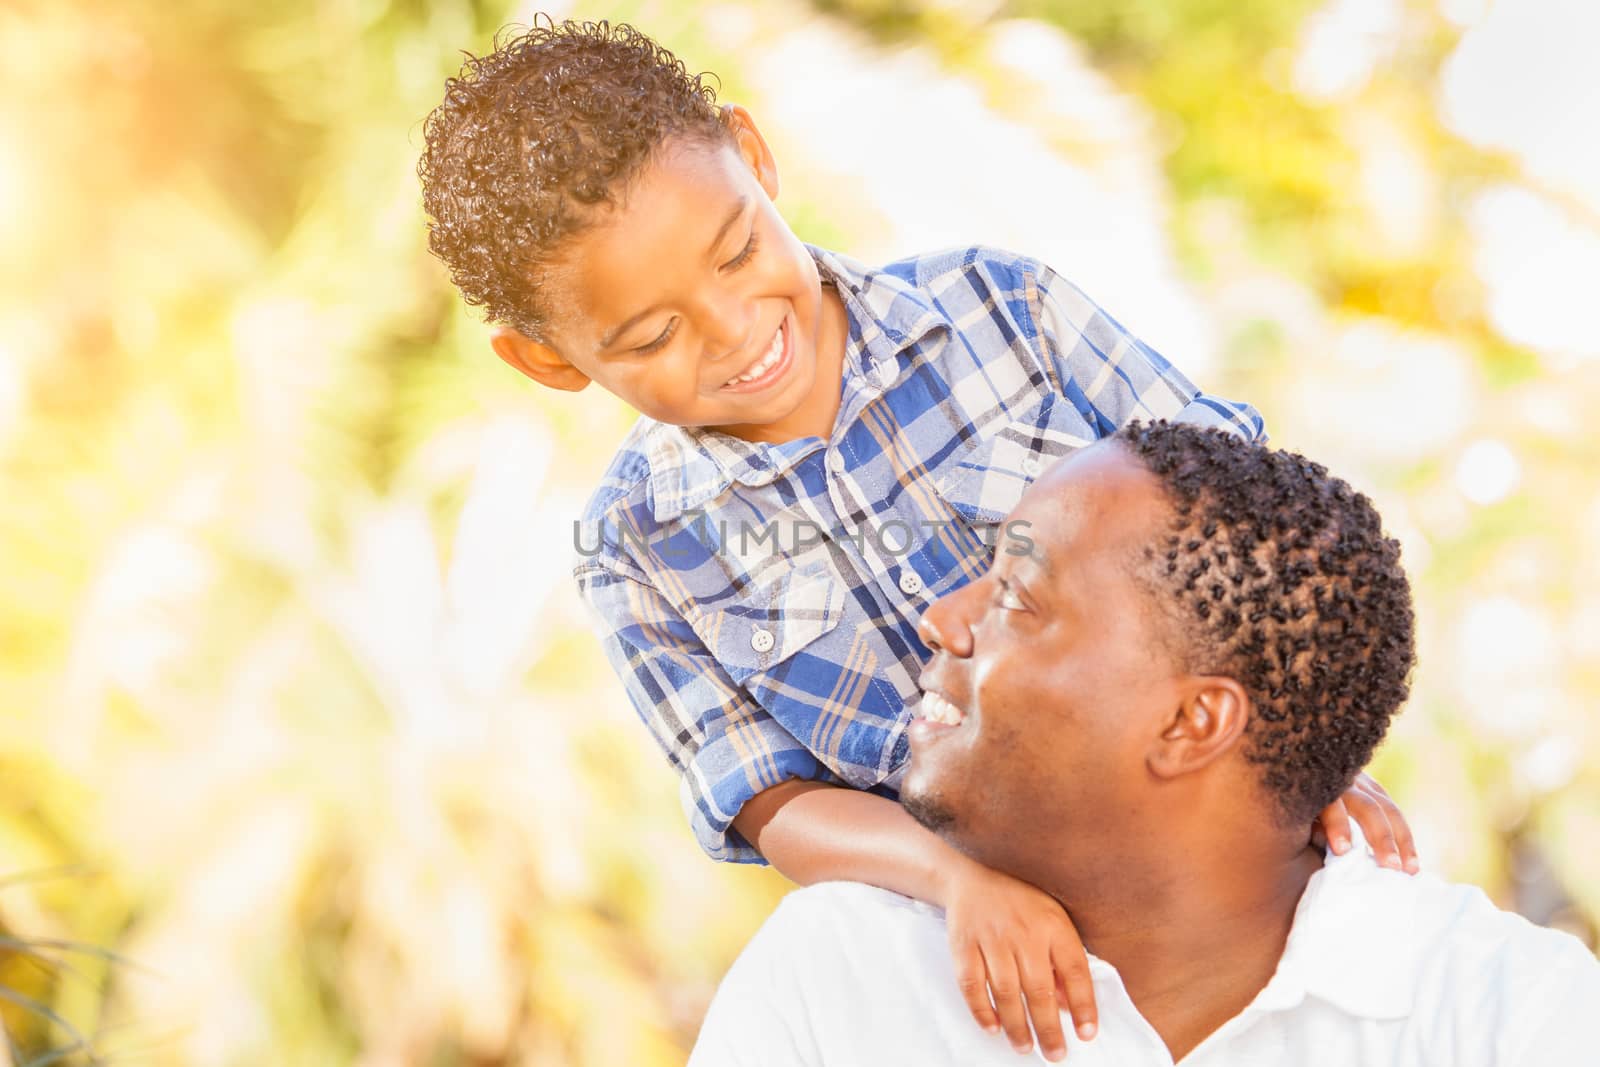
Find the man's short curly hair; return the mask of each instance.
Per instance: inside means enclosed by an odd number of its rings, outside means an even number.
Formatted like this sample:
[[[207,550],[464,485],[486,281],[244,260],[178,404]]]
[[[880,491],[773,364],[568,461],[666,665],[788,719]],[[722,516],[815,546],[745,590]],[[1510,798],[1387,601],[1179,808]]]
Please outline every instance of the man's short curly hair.
[[[1372,501],[1303,455],[1247,442],[1232,433],[1173,423],[1127,425],[1114,438],[1159,480],[1174,509],[1173,526],[1135,562],[1136,575],[1154,593],[1171,648],[1188,671],[1232,677],[1246,688],[1254,708],[1245,733],[1245,757],[1260,767],[1287,825],[1304,825],[1348,788],[1386,733],[1390,720],[1408,697],[1410,673],[1415,661],[1413,604],[1397,541],[1385,535]]]
[[[429,249],[445,263],[468,304],[484,307],[489,318],[539,337],[550,311],[536,289],[560,244],[591,221],[595,205],[610,203],[668,138],[684,136],[712,144],[731,137],[703,75],[690,75],[679,59],[628,24],[536,20],[532,28],[512,36],[501,35],[488,56],[468,57],[459,74],[447,80],[444,100],[424,121],[425,147],[418,166],[429,223]]]

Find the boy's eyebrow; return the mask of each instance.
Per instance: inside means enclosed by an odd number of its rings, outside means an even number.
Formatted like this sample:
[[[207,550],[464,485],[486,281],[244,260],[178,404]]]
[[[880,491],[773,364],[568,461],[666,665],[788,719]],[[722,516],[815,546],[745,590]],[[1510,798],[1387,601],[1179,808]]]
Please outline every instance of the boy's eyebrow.
[[[708,250],[708,255],[714,254],[716,248],[720,246],[728,231],[743,214],[749,203],[749,196],[741,195],[721,225]],[[652,305],[634,315],[605,334],[600,340],[597,346],[597,351],[602,351],[611,347],[619,337],[639,321],[656,311],[656,306]]]
[[[714,254],[716,249],[720,246],[728,231],[733,225],[741,217],[749,203],[749,196],[741,195],[724,221],[718,231],[708,250],[708,256]]]
[[[611,347],[619,337],[638,322],[651,314],[657,309],[657,305],[652,305],[637,313],[605,334],[598,343],[596,351],[603,351]]]

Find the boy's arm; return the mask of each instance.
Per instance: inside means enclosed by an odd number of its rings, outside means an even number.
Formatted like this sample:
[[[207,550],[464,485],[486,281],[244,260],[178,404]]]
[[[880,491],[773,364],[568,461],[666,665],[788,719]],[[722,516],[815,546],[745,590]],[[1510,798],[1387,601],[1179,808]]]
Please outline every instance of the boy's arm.
[[[602,646],[634,706],[681,775],[683,803],[699,843],[715,860],[769,862],[798,883],[845,879],[866,882],[944,907],[963,994],[980,1025],[1004,1029],[1016,1047],[1030,1047],[1029,1013],[1048,1056],[1065,1050],[1057,1002],[1070,1009],[1080,1028],[1095,1024],[1093,988],[1081,942],[1061,906],[1042,891],[969,860],[911,819],[896,802],[874,794],[834,786],[835,776],[728,675],[679,612],[646,581],[593,561],[577,569],[580,592],[600,621]]]
[[[733,820],[750,797],[788,780],[837,780],[819,760],[735,682],[676,608],[643,577],[635,577],[610,565],[591,561],[576,570],[580,594],[597,619],[602,648],[635,709],[681,777],[681,802],[700,846],[713,860],[762,864],[763,856],[733,827]]]
[[[898,803],[877,795],[815,782],[789,781],[766,790],[749,800],[732,824],[779,871],[800,886],[839,880],[865,882],[910,897],[944,906],[949,882],[971,861],[914,820]]]
[[[789,781],[751,798],[733,822],[743,838],[755,844],[773,867],[801,885],[838,879],[868,883],[943,907],[960,989],[976,1021],[992,1033],[1003,1030],[1019,1053],[1031,1050],[1030,1017],[1042,1052],[1052,1061],[1066,1055],[1059,1010],[1068,1009],[1082,1038],[1091,1038],[1098,1023],[1093,986],[1083,945],[1060,903],[1041,890],[970,859],[913,819],[900,804],[874,794],[813,782]]]
[[[1033,291],[1027,294],[1047,372],[1054,376],[1057,390],[1088,416],[1098,436],[1108,436],[1133,419],[1164,419],[1227,429],[1255,442],[1267,440],[1263,418],[1252,406],[1202,392],[1156,350],[1142,342],[1070,282],[1045,265],[1029,260],[1025,272]]]

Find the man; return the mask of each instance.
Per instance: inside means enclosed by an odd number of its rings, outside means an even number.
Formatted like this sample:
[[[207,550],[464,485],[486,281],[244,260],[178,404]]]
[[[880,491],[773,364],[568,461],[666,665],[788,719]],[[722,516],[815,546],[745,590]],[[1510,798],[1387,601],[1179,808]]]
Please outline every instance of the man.
[[[1408,581],[1369,501],[1314,462],[1217,432],[1161,423],[1131,427],[1060,462],[1026,493],[1006,528],[1027,533],[1002,545],[988,574],[930,607],[921,627],[935,653],[921,679],[925,693],[901,799],[914,816],[968,856],[1038,886],[1061,901],[1083,934],[1100,1009],[1099,1035],[1086,1043],[1068,1031],[1068,1062],[1090,1065],[1550,1065],[1600,1063],[1600,963],[1575,939],[1495,909],[1479,890],[1380,868],[1362,848],[1329,858],[1307,840],[1309,817],[1351,784],[1407,695],[1415,629]],[[733,966],[709,1012],[691,1064],[1009,1064],[1017,1059],[1001,1036],[969,1032],[938,910],[869,886],[834,882],[792,893]],[[1015,976],[1031,1004],[1055,995],[1034,976]]]

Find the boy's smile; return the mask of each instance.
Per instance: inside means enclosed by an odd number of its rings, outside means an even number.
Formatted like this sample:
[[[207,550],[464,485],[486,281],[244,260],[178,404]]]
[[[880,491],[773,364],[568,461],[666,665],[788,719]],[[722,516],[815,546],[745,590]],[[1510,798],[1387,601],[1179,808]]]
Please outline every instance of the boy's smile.
[[[506,327],[495,331],[494,348],[506,361],[547,386],[576,390],[594,380],[642,413],[667,424],[715,428],[749,440],[779,442],[812,435],[828,437],[838,408],[846,322],[843,305],[834,291],[823,288],[812,257],[774,208],[778,176],[770,154],[743,108],[727,109],[734,144],[709,144],[685,138],[669,141],[610,205],[599,205],[594,223],[569,240],[543,284],[554,313],[548,336],[534,340]]]

